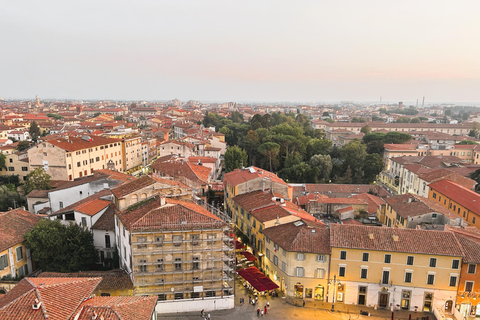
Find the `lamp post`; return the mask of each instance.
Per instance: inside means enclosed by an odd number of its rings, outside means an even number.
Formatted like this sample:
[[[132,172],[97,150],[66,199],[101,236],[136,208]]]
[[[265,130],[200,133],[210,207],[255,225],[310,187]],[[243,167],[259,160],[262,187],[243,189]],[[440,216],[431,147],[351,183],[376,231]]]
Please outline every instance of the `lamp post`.
[[[331,311],[334,312],[335,297],[336,295],[336,275],[334,275],[333,284],[333,288],[334,286],[333,290],[335,291],[333,291],[332,304]]]

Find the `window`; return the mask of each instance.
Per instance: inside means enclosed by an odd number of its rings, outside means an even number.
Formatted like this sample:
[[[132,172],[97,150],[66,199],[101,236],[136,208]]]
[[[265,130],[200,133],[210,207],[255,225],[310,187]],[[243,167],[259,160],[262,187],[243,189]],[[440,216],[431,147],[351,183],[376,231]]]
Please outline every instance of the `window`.
[[[183,236],[181,235],[174,235],[173,238],[173,242],[174,246],[181,246],[183,238]]]
[[[476,264],[469,264],[468,267],[467,273],[470,274],[475,274],[476,272]]]
[[[384,259],[384,263],[391,263],[391,254],[385,254]]]
[[[305,260],[305,254],[303,253],[296,253],[296,260],[301,261]]]
[[[340,266],[339,269],[339,277],[345,277],[346,269],[346,267],[344,266]]]
[[[472,219],[472,224],[475,224],[476,220],[476,219],[474,216]]]
[[[200,235],[198,234],[193,234],[195,235],[191,235],[192,245],[194,246],[199,245]]]
[[[281,267],[282,271],[286,272],[286,267],[287,267],[286,263],[282,261]]]
[[[199,257],[197,256],[195,257],[193,257],[192,269],[195,270],[199,270]]]
[[[429,266],[432,267],[436,267],[437,262],[437,258],[430,258],[430,261]]]
[[[139,249],[146,248],[147,248],[147,246],[145,242],[147,241],[147,238],[145,237],[137,237],[137,242],[141,243],[138,246]]]
[[[279,250],[279,248],[278,244],[274,243],[274,248],[275,252]]]
[[[86,217],[82,217],[81,219],[81,223],[84,227],[85,226],[87,225],[87,221]]]
[[[434,284],[434,280],[435,276],[434,274],[428,274],[427,279],[427,283],[428,285],[432,285]]]
[[[456,259],[452,261],[452,269],[458,269],[459,267],[459,261],[460,260]]]
[[[182,261],[181,263],[182,259],[180,258],[175,258],[175,270],[182,270]]]
[[[457,277],[455,276],[450,276],[449,286],[454,287],[456,287],[457,281]]]
[[[270,250],[268,249],[266,249],[266,256],[269,260],[270,258]]]
[[[363,253],[362,257],[362,261],[368,262],[369,260],[369,253]]]
[[[321,268],[319,268],[316,270],[316,274],[317,278],[323,279],[325,274],[325,269]]]
[[[59,208],[62,209],[63,207],[63,203],[61,200],[59,203]]]
[[[286,250],[282,248],[282,255],[285,256],[286,256]]]
[[[296,267],[295,269],[295,273],[297,277],[304,277],[304,268],[302,267]]]
[[[340,251],[340,259],[342,260],[346,260],[347,252],[345,251]]]
[[[267,236],[265,239],[267,243],[270,243],[270,240]]]
[[[16,261],[19,261],[23,259],[23,248],[24,247],[20,246],[16,248]]]
[[[159,271],[163,271],[163,259],[157,259],[157,270]]]
[[[0,270],[2,270],[8,267],[9,263],[8,265],[8,258],[6,254],[5,254],[1,256],[0,257]]]
[[[363,268],[362,267],[361,272],[360,278],[363,279],[367,279],[368,270],[367,268]]]
[[[387,284],[389,283],[389,279],[390,271],[385,270],[383,271],[382,280],[382,284]]]
[[[177,300],[183,299],[184,298],[184,294],[182,293],[175,293],[174,295],[174,299]]]
[[[273,262],[275,266],[278,266],[278,258],[275,254],[273,257]]]
[[[22,171],[28,171],[28,167],[22,167]],[[70,166],[70,165],[69,164],[69,166]]]
[[[472,292],[473,288],[473,286],[474,282],[472,281],[466,281],[465,284],[465,291],[468,292]]]
[[[412,272],[406,272],[405,275],[404,282],[407,283],[411,283],[412,281]]]
[[[110,236],[109,234],[105,234],[105,246],[106,248],[110,248],[111,247]]]
[[[436,193],[434,191],[433,195],[433,199],[436,199],[437,197]]]
[[[325,262],[326,260],[326,259],[325,255],[317,255],[317,261],[320,262]]]
[[[139,271],[142,272],[147,272],[147,266],[145,264],[141,264],[139,267]],[[146,263],[146,260],[139,260],[140,263]]]
[[[412,256],[408,256],[407,259],[407,265],[413,265],[414,263],[414,257]]]

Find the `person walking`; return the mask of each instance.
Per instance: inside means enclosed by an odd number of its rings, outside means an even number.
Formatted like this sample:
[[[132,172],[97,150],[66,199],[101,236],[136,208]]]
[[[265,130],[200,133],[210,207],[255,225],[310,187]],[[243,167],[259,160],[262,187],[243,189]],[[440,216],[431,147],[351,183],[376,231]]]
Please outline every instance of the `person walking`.
[[[260,308],[257,308],[257,317],[259,317],[260,313]]]
[[[264,309],[264,313],[266,316],[267,312],[267,307],[265,304]]]
[[[305,299],[303,299],[303,307],[305,307],[305,303],[306,303]]]

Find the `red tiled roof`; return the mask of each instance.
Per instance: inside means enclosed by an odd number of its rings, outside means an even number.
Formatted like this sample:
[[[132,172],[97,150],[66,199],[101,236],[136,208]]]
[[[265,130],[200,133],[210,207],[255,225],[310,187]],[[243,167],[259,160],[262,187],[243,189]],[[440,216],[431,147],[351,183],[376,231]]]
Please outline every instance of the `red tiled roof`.
[[[60,320],[69,320],[83,301],[91,295],[102,279],[100,278],[25,278],[20,283],[0,299],[0,319],[5,320],[35,320],[39,319]],[[41,309],[35,310],[31,307],[35,302],[37,298],[42,304]]]
[[[112,193],[110,189],[106,189],[98,192],[79,201],[64,208],[59,210],[52,213],[52,215],[56,215],[63,214],[67,212],[72,212],[73,210],[77,210],[78,207],[82,207],[84,204],[92,201],[101,197],[105,197],[111,195]],[[110,201],[107,202],[111,203]],[[85,210],[88,211],[88,209]]]
[[[99,136],[90,135],[91,141],[85,141],[80,137],[76,137],[70,136],[68,141],[64,139],[54,139],[45,141],[69,152],[84,149],[95,147],[108,144],[117,142],[121,142],[121,139],[106,138]]]
[[[110,203],[109,207],[101,216],[92,226],[91,229],[102,230],[114,230],[115,228],[114,223],[114,217],[117,211],[116,206],[112,203]]]
[[[27,232],[31,231],[34,227],[43,217],[19,208],[5,212],[0,212],[0,252],[5,250],[24,241],[24,236]]]
[[[104,271],[88,271],[68,273],[52,272],[43,272],[39,274],[38,278],[101,278],[100,282],[96,288],[96,290],[133,290],[134,286],[132,281],[129,275],[125,271],[120,269]]]
[[[396,252],[428,254],[461,257],[463,253],[459,244],[452,232],[411,229],[407,229],[380,227],[350,225],[330,224],[330,243],[332,247]],[[394,240],[398,237],[397,241]]]
[[[224,175],[224,180],[232,186],[235,186],[242,183],[258,178],[270,178],[274,182],[282,184],[287,185],[283,180],[276,175],[268,171],[253,166],[242,170],[237,169],[233,171],[228,173]],[[252,168],[252,172],[248,169]]]
[[[274,201],[272,200],[273,196],[270,192],[257,191],[251,192],[239,195],[232,198],[232,201],[236,203],[246,211],[250,211],[274,204]]]
[[[111,201],[103,200],[99,199],[95,199],[90,201],[89,201],[82,204],[74,208],[76,211],[92,216],[104,209],[112,203]]]
[[[155,181],[150,177],[146,175],[140,178],[130,182],[124,184],[112,189],[112,192],[117,199],[119,199],[129,194],[144,188],[151,185],[155,183]]]
[[[401,195],[389,197],[386,201],[392,208],[392,209],[402,217],[405,218],[431,213],[439,213],[443,214],[448,217],[453,218],[457,218],[449,210],[441,205],[437,202],[414,194],[407,193]]]
[[[462,206],[475,213],[480,216],[480,195],[477,193],[453,182],[448,180],[441,180],[436,182],[429,184],[430,189],[434,190],[440,193],[461,205]]]
[[[101,317],[106,320],[150,320],[155,310],[157,297],[153,296],[147,297],[137,297],[116,296],[112,297],[94,297],[83,302],[79,311],[77,320],[91,320],[96,315],[98,320]]]
[[[384,144],[384,146],[385,150],[392,151],[415,151],[418,146],[418,144]]]
[[[287,251],[294,252],[298,252],[324,254],[330,254],[330,238],[329,229],[325,228],[322,224],[308,221],[301,221],[301,226],[299,221],[297,221],[264,229],[263,234]]]
[[[385,204],[385,201],[381,198],[371,194],[367,193],[363,193],[361,194],[353,195],[352,198],[358,199],[362,199],[367,202],[368,205],[367,210],[369,214],[373,214],[377,212],[377,210],[380,206]]]

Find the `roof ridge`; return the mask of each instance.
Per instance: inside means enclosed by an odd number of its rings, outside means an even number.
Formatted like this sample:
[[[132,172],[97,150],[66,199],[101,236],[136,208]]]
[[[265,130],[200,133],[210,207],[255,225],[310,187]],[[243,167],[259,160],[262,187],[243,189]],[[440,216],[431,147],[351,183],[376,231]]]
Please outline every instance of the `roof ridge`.
[[[46,319],[50,318],[49,317],[47,312],[46,307],[44,303],[42,303],[40,307],[41,307],[42,311],[43,314]],[[36,288],[34,288],[34,293],[37,297],[40,302],[42,302],[42,297],[38,289]]]

